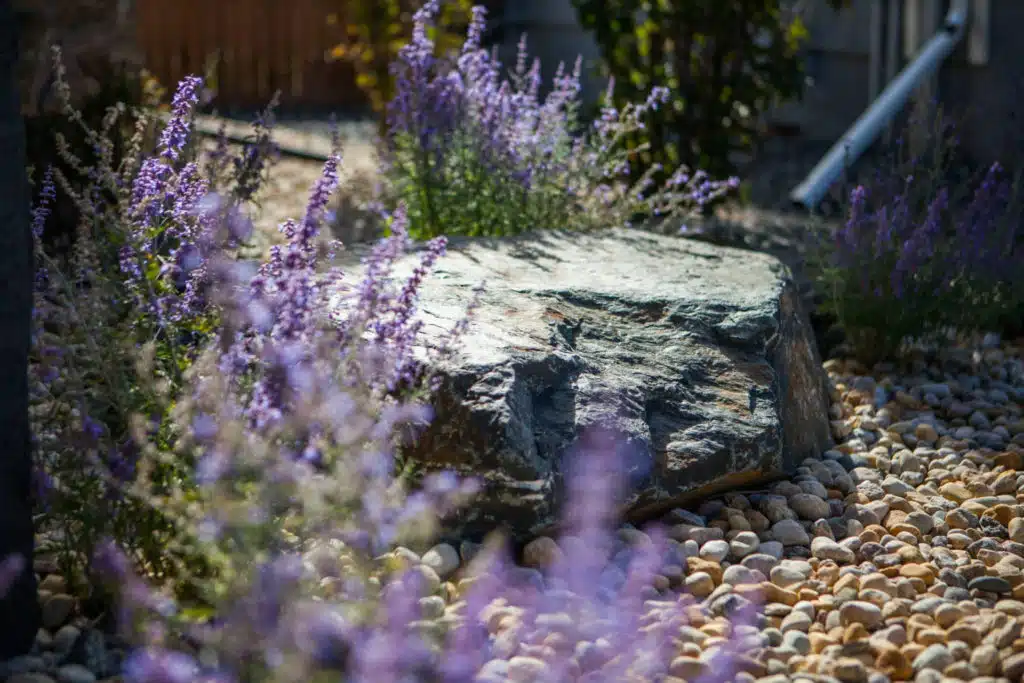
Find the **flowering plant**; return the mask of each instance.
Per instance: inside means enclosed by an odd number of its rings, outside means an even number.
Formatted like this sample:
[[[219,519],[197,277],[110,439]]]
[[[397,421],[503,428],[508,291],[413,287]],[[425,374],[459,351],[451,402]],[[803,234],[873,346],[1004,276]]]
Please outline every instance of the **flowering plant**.
[[[704,174],[681,167],[659,188],[655,187],[656,166],[629,183],[630,160],[644,148],[627,151],[623,145],[628,134],[643,128],[645,115],[667,102],[668,90],[654,87],[645,101],[619,110],[610,105],[614,82],[609,84],[607,103],[589,129],[580,116],[580,61],[571,73],[559,66],[550,93],[542,99],[539,61],[528,66],[525,38],[520,43],[516,65],[510,77],[503,80],[501,65],[481,44],[486,12],[477,6],[458,56],[438,55],[429,33],[439,9],[438,0],[430,0],[415,14],[412,40],[400,50],[393,67],[397,92],[388,107],[388,133],[385,152],[386,174],[408,209],[411,235],[420,238],[441,234],[506,235],[534,229],[583,229],[625,225],[642,219],[675,220],[696,206],[700,207],[739,185],[737,180],[713,181]]]
[[[847,220],[822,247],[818,256],[824,310],[836,316],[855,352],[868,363],[894,355],[909,338],[929,340],[953,328],[960,332],[998,331],[1011,311],[1020,311],[1024,300],[1024,236],[1021,232],[1022,201],[1020,177],[1010,178],[998,162],[991,164],[980,178],[961,177],[949,180],[956,145],[955,126],[939,112],[931,122],[914,117],[907,134],[897,140],[892,170],[879,169],[869,181],[850,190]],[[921,151],[912,151],[908,138],[915,133],[927,143]]]

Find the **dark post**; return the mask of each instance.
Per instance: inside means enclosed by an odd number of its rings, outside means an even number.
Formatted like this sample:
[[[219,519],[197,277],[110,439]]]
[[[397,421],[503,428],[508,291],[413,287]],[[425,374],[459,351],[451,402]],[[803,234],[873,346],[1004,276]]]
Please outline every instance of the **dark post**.
[[[26,653],[32,645],[40,620],[32,562],[34,539],[31,503],[31,451],[28,412],[28,358],[31,330],[33,256],[29,220],[29,190],[26,172],[25,139],[16,74],[18,43],[17,28],[11,0],[0,0],[0,559],[17,554],[25,559],[25,568],[0,600],[0,660]]]

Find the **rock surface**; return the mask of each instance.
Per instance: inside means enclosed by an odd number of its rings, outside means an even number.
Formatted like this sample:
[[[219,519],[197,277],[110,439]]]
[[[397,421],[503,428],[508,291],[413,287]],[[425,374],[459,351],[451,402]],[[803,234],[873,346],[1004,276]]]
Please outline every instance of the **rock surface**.
[[[780,475],[807,457],[817,457],[828,445],[827,392],[809,325],[787,269],[770,256],[637,231],[618,229],[592,234],[544,234],[501,240],[455,240],[423,287],[420,299],[428,344],[461,318],[476,283],[487,281],[482,301],[457,356],[439,368],[445,378],[435,406],[439,414],[409,455],[422,462],[472,473],[485,479],[486,493],[459,522],[463,534],[504,526],[517,537],[536,537],[557,519],[565,454],[588,426],[604,427],[621,436],[633,451],[632,493],[627,506],[640,518],[708,493]]]

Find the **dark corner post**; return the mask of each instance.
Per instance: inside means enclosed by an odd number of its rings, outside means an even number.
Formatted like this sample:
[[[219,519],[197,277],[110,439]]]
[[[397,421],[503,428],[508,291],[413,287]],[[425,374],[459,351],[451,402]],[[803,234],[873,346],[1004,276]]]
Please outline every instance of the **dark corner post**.
[[[31,446],[28,411],[28,356],[30,347],[33,273],[29,210],[30,195],[26,170],[26,144],[16,72],[18,49],[18,30],[11,0],[0,0],[0,559],[17,553],[26,559],[24,568],[0,600],[0,661],[26,653],[33,643],[40,620],[32,562],[34,539],[31,499]]]

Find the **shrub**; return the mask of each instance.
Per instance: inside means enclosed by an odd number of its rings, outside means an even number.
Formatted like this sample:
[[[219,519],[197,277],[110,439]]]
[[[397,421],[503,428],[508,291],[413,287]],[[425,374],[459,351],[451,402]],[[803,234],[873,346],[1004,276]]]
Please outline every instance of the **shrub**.
[[[528,68],[524,40],[520,45],[517,63],[510,79],[501,79],[501,65],[479,44],[485,21],[485,9],[477,7],[459,56],[453,61],[436,56],[429,31],[438,12],[437,0],[427,2],[415,15],[412,41],[401,49],[395,66],[396,94],[388,109],[389,133],[385,152],[386,172],[396,194],[407,205],[411,234],[418,239],[442,234],[507,235],[535,229],[584,229],[622,225],[641,219],[674,220],[695,206],[703,205],[736,185],[736,181],[714,182],[703,173],[680,168],[655,192],[652,169],[633,184],[626,181],[633,161],[622,145],[626,136],[644,127],[643,119],[668,99],[668,90],[656,87],[641,105],[628,104],[621,111],[608,105],[588,132],[579,117],[579,61],[573,74],[559,68],[550,94],[541,100],[539,63]]]
[[[145,474],[156,493],[165,493],[173,486],[188,486],[191,465],[187,460],[146,458],[148,449],[163,454],[178,438],[170,419],[197,349],[217,326],[218,316],[205,297],[209,274],[203,261],[214,247],[233,248],[247,239],[252,227],[241,202],[226,203],[217,221],[202,215],[203,198],[214,192],[194,160],[195,147],[186,145],[192,111],[200,95],[201,80],[188,78],[176,94],[169,122],[159,136],[154,135],[154,110],[111,107],[97,131],[70,104],[58,56],[57,80],[67,116],[94,150],[90,164],[61,147],[69,174],[51,166],[44,175],[33,221],[39,267],[35,311],[33,430],[37,437],[37,500],[43,512],[40,529],[49,541],[40,549],[54,553],[66,577],[76,586],[91,572],[90,560],[99,541],[114,537],[151,576],[169,580],[204,568],[189,557],[173,524],[159,508],[119,494],[120,486]],[[60,187],[78,212],[77,237],[68,259],[53,257],[43,246],[42,237]],[[227,197],[238,197],[256,187],[250,173],[237,173],[223,185]],[[117,130],[134,129],[121,154],[114,154]]]
[[[1020,175],[1012,178],[995,162],[981,175],[965,176],[953,168],[956,148],[955,125],[939,110],[924,119],[913,117],[905,134],[896,141],[891,168],[875,170],[870,179],[850,191],[847,221],[818,252],[818,280],[826,311],[837,317],[855,353],[867,364],[898,353],[903,343],[911,339],[934,340],[951,328],[963,333],[999,331],[1024,306],[1024,236],[1021,232],[1022,202]],[[913,134],[927,144],[912,150],[908,139]]]
[[[128,144],[135,131],[127,115],[132,109],[149,108],[157,103],[159,94],[154,82],[146,72],[135,73],[123,68],[110,67],[98,81],[99,89],[82,100],[75,110],[78,114],[69,117],[62,106],[52,107],[25,116],[27,153],[30,171],[38,180],[49,166],[58,168],[80,193],[87,181],[76,172],[83,166],[98,163],[94,139],[84,133],[84,128],[99,132],[111,143],[105,152],[111,156],[110,164],[116,167],[130,155]],[[65,256],[70,252],[81,216],[74,202],[70,201],[61,186],[56,191],[61,200],[55,204],[42,239],[48,253]],[[54,89],[57,103],[68,98],[59,86]],[[62,74],[57,83],[63,82],[63,65],[58,54],[55,65]],[[115,119],[109,118],[112,109],[124,110]]]
[[[592,32],[601,50],[605,70],[621,87],[615,94],[615,105],[637,100],[656,87],[667,88],[666,104],[651,114],[647,127],[630,135],[626,144],[637,156],[633,170],[638,175],[656,164],[670,171],[681,164],[704,169],[719,176],[733,173],[733,152],[749,152],[758,135],[762,115],[778,102],[798,97],[802,93],[803,77],[799,48],[807,33],[798,15],[788,16],[779,0],[692,0],[688,2],[643,2],[639,0],[573,0],[580,23]],[[829,0],[834,9],[847,4],[842,0]]]
[[[343,41],[330,51],[330,58],[346,60],[354,66],[357,75],[356,84],[368,96],[371,107],[378,116],[381,134],[386,132],[385,110],[395,93],[395,80],[390,68],[401,48],[410,38],[412,30],[412,16],[417,3],[406,0],[362,1],[345,3],[344,14],[333,14],[328,17],[328,24],[336,25],[345,20]],[[471,16],[472,0],[459,0],[445,3],[441,8],[441,25],[450,29],[435,32],[433,38],[442,54],[457,48],[461,38],[459,31],[464,30]]]

